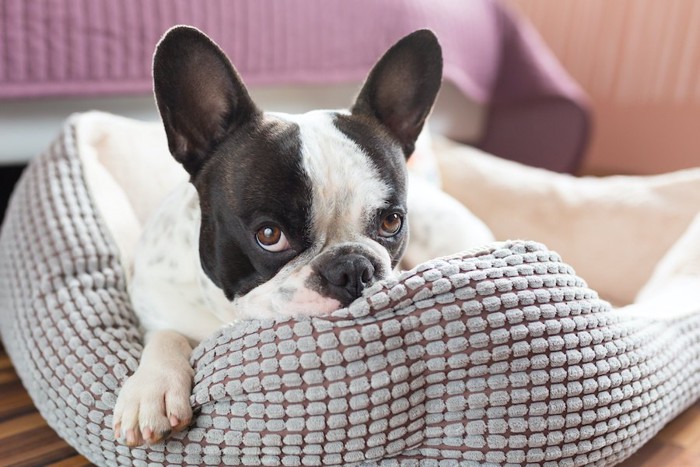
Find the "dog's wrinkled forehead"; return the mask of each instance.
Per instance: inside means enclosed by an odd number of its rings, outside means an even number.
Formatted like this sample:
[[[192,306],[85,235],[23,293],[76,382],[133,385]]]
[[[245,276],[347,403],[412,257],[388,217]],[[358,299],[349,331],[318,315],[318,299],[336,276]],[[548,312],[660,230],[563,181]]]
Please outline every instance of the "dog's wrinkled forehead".
[[[278,118],[283,121],[292,122],[298,126],[301,165],[308,179],[312,196],[310,226],[315,242],[325,244],[352,241],[366,234],[368,225],[377,211],[390,206],[403,205],[405,201],[405,164],[399,147],[389,138],[384,136],[378,126],[364,123],[344,112],[314,111],[302,115],[270,114],[270,118]]]
[[[270,217],[270,221],[280,222],[292,230],[291,234],[299,238],[303,238],[307,219],[310,215],[311,195],[310,183],[302,165],[299,129],[296,124],[278,119],[262,118],[255,122],[248,124],[245,129],[227,138],[216,150],[211,162],[203,167],[193,181],[199,192],[202,208],[209,212],[219,212],[217,220],[226,221],[229,210],[247,226],[261,220],[260,216]],[[236,225],[227,225],[228,229],[236,229]]]

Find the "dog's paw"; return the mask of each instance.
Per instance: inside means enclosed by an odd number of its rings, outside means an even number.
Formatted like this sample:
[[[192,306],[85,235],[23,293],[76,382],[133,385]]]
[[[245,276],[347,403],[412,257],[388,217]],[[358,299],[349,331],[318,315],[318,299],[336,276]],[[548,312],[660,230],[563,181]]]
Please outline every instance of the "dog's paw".
[[[126,382],[119,393],[114,410],[113,429],[115,436],[119,441],[129,446],[158,443],[173,431],[180,431],[189,425],[192,417],[192,410],[189,400],[192,384],[193,371],[190,366],[178,368],[163,368],[153,371],[137,370]]]

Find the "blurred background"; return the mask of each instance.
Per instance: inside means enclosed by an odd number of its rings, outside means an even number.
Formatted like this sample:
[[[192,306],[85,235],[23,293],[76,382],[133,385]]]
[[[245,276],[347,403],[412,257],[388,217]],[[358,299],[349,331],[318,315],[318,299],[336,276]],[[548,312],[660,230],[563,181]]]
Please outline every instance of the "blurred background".
[[[210,0],[96,1],[68,0],[0,0],[0,210],[24,164],[48,146],[70,113],[96,109],[145,120],[158,120],[151,93],[150,64],[155,43],[168,27],[183,22],[204,29],[227,52],[263,108],[285,111],[303,111],[317,107],[347,107],[369,67],[387,46],[412,29],[428,26],[436,30],[445,50],[445,83],[431,122],[431,130],[506,158],[556,171],[590,175],[658,173],[700,165],[700,46],[700,2],[693,0],[484,0],[427,2],[423,0],[384,0],[380,6],[370,1],[348,2],[310,0],[292,3]]]
[[[581,86],[589,97],[595,120],[590,146],[583,161],[582,171],[592,173],[629,173],[650,174],[700,165],[700,2],[693,0],[566,0],[508,0],[508,4],[528,18],[568,72]]]

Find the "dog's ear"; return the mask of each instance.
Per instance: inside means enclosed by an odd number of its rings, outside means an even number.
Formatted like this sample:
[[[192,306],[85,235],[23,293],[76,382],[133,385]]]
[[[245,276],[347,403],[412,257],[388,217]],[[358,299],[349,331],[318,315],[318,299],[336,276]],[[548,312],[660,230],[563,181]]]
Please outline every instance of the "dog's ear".
[[[432,107],[440,87],[442,78],[442,52],[438,40],[432,31],[424,29],[412,33],[400,40],[386,52],[370,72],[351,110],[353,114],[365,114],[377,118],[400,143],[407,158],[413,153],[416,140]]]
[[[223,51],[203,33],[196,28],[185,26],[177,26],[167,31],[155,50],[153,69],[154,88],[157,105],[165,128],[170,152],[192,176],[197,172],[214,146],[221,142],[224,136],[260,113],[250,97],[240,77]]]

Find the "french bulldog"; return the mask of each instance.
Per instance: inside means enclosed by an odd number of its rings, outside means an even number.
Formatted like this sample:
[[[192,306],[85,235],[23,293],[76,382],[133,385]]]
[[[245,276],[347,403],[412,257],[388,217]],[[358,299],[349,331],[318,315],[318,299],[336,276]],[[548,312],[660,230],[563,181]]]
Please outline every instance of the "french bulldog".
[[[129,290],[135,311],[147,336],[138,369],[120,389],[112,420],[115,436],[129,445],[158,442],[171,432],[185,428],[191,420],[190,396],[193,374],[189,361],[192,346],[223,326],[239,320],[306,315],[324,315],[352,303],[370,285],[389,276],[401,259],[408,243],[407,162],[434,103],[442,80],[442,50],[433,32],[421,29],[396,42],[374,66],[349,110],[320,110],[294,115],[261,111],[254,103],[235,68],[215,42],[193,27],[179,26],[168,31],[157,46],[153,66],[155,96],[172,156],[189,173],[189,182],[174,191],[147,222],[138,245]]]

